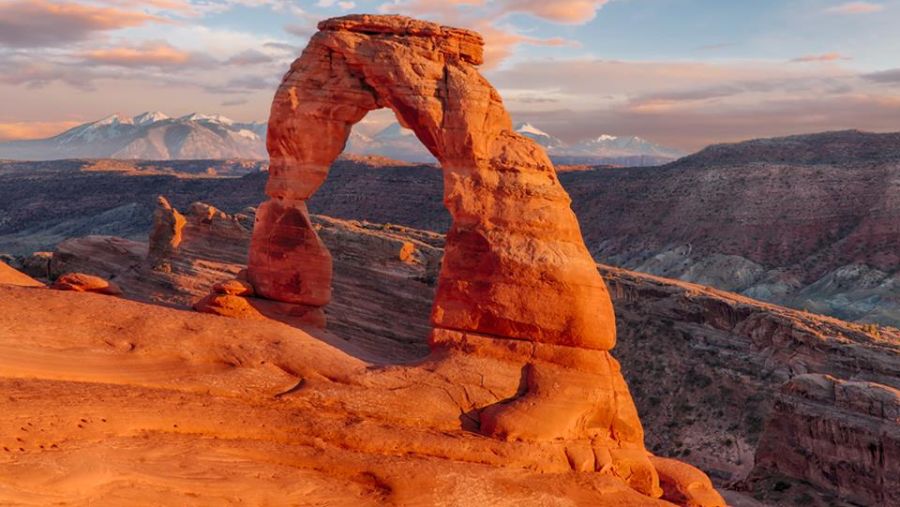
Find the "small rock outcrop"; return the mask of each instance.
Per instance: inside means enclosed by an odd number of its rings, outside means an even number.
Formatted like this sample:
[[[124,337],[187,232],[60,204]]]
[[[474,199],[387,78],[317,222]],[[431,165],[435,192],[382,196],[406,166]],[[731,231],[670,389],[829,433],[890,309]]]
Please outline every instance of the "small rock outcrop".
[[[170,269],[165,260],[175,253],[182,241],[182,231],[186,223],[184,216],[171,206],[168,200],[163,196],[159,196],[153,219],[153,227],[149,236],[149,243],[148,260],[158,269]]]
[[[258,297],[279,303],[279,311],[290,314],[290,307],[305,315],[330,303],[333,257],[317,234],[307,208],[307,201],[325,180],[330,166],[345,147],[351,128],[371,110],[389,107],[439,161],[444,175],[444,202],[452,218],[432,311],[432,360],[453,361],[456,353],[491,358],[521,369],[523,388],[510,399],[478,408],[479,431],[499,439],[535,442],[565,441],[571,468],[611,474],[646,496],[657,498],[663,495],[658,474],[645,450],[642,426],[617,362],[610,354],[616,339],[615,319],[609,293],[583,240],[568,197],[542,147],[515,132],[498,93],[475,69],[483,61],[483,40],[477,33],[397,16],[361,15],[325,20],[283,80],[272,103],[267,143],[271,166],[266,192],[270,198],[258,208],[250,250],[247,279]],[[722,499],[707,484],[691,479],[691,486],[675,487],[689,505],[723,505]],[[214,293],[203,307],[245,314],[247,309],[230,300],[238,296]]]
[[[109,281],[97,276],[81,273],[66,273],[59,277],[51,286],[52,289],[68,291],[85,292],[89,292],[108,295],[121,296],[123,293],[117,284]]]

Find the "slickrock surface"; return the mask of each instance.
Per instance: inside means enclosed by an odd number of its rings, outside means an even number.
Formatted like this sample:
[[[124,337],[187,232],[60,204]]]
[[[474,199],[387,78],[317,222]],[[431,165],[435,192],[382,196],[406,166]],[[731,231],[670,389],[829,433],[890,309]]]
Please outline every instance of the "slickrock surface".
[[[134,505],[159,504],[198,505],[239,502],[275,505],[672,505],[638,493],[617,475],[623,474],[604,456],[566,442],[507,442],[478,435],[475,412],[519,392],[522,366],[504,359],[454,350],[412,366],[377,366],[361,359],[368,354],[328,332],[309,333],[272,321],[237,320],[153,306],[99,295],[0,285],[0,444],[0,503],[13,505],[57,503]],[[661,480],[678,499],[703,474],[679,463],[675,469],[662,467]],[[718,497],[709,487],[694,491],[694,498],[708,501]],[[598,473],[573,473],[574,468]]]
[[[648,448],[661,455],[677,457],[710,472],[717,485],[744,489],[773,503],[790,504],[809,497],[811,505],[842,505],[837,489],[825,483],[813,488],[787,476],[736,484],[751,472],[760,439],[776,441],[783,436],[768,436],[766,422],[779,395],[780,386],[791,378],[813,372],[900,388],[900,332],[883,326],[875,333],[861,326],[767,304],[698,285],[600,266],[615,302],[620,339],[616,350],[645,427]],[[344,221],[314,216],[318,232],[335,257],[334,300],[328,310],[328,329],[375,363],[410,362],[426,356],[429,327],[427,312],[434,295],[434,271],[427,269],[428,262],[410,265],[398,258],[404,244],[412,243],[430,259],[440,259],[443,237],[406,228]],[[209,248],[206,259],[187,254],[173,263],[173,273],[120,279],[128,297],[172,301],[185,309],[218,281],[232,279],[242,266],[214,257],[224,249]],[[99,260],[98,268],[107,269],[115,263],[114,238],[91,237],[66,241],[68,262],[76,263],[78,251]],[[191,277],[153,278],[178,275],[178,270],[202,264],[222,266],[222,270],[205,272],[203,279],[181,286]],[[848,442],[842,455],[854,456],[868,451]],[[134,257],[122,254],[119,272],[128,272]],[[729,502],[746,505],[746,499],[729,492]],[[89,271],[89,260],[77,260],[78,269]],[[147,280],[159,280],[148,294]],[[249,245],[249,231],[242,244]]]
[[[3,261],[0,261],[0,283],[28,287],[41,287],[45,285],[43,283],[11,267]]]

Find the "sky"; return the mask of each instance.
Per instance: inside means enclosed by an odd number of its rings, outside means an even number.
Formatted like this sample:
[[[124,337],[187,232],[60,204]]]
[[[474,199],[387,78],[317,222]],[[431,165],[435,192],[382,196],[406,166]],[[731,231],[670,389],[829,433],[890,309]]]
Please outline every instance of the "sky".
[[[146,0],[0,0],[0,140],[46,137],[83,122],[96,120],[114,113],[133,115],[146,111],[161,111],[173,117],[194,112],[222,114],[238,121],[265,120],[278,81],[312,35],[319,20],[351,13],[398,13],[479,31],[485,36],[487,60],[481,71],[497,87],[515,121],[526,121],[571,143],[603,134],[636,135],[683,150],[695,150],[711,143],[849,128],[900,132],[900,0],[307,0]]]

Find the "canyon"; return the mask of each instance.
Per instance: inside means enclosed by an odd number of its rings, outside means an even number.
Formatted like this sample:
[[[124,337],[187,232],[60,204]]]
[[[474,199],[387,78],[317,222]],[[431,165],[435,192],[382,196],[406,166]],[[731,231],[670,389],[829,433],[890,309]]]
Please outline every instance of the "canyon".
[[[570,195],[589,249],[596,261],[647,273],[699,283],[781,305],[865,323],[897,326],[900,321],[900,287],[896,244],[900,244],[900,203],[896,198],[900,160],[898,135],[839,132],[717,146],[666,166],[639,168],[592,168],[570,171],[558,166],[560,182]],[[93,233],[135,237],[146,234],[157,193],[167,195],[176,207],[185,208],[195,201],[209,202],[231,213],[263,201],[266,163],[194,162],[143,163],[75,160],[54,162],[0,162],[0,194],[4,213],[0,219],[0,252],[19,256],[50,248],[67,237]],[[451,220],[441,202],[443,184],[440,172],[430,165],[405,164],[377,158],[351,157],[336,160],[326,181],[309,202],[311,211],[333,217],[396,224],[439,232],[447,232]],[[109,167],[107,171],[92,170],[99,162]],[[219,177],[197,174],[209,169]]]

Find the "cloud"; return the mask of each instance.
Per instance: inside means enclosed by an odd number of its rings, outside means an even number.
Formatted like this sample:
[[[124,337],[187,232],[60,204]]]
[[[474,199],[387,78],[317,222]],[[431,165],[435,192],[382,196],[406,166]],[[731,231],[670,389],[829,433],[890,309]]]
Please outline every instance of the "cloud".
[[[437,15],[442,18],[457,17],[461,19],[496,21],[509,14],[517,13],[530,15],[537,18],[561,24],[583,24],[595,18],[597,11],[610,1],[608,0],[500,0],[489,2],[482,0],[394,0],[379,6],[380,12],[395,12],[418,15]],[[441,22],[453,22],[453,19],[445,19]]]
[[[139,26],[151,22],[165,20],[145,13],[114,8],[70,3],[57,3],[43,0],[0,2],[0,43],[12,47],[40,47],[59,46],[88,39],[94,32],[99,32]]]
[[[507,0],[502,3],[502,13],[524,13],[553,22],[567,24],[583,24],[595,18],[598,10],[608,3],[608,0]]]
[[[268,63],[273,61],[273,58],[257,50],[252,49],[248,49],[237,54],[229,58],[226,62],[227,64],[244,66],[247,65],[254,65],[264,63]]]
[[[379,6],[378,11],[385,13],[396,13],[422,17],[448,25],[468,28],[478,32],[485,38],[485,68],[495,67],[514,53],[520,45],[563,47],[579,46],[576,42],[559,37],[543,38],[527,35],[511,24],[510,14],[525,14],[548,21],[565,24],[578,24],[587,22],[594,18],[597,12],[609,0],[494,0],[394,0]],[[312,35],[303,30],[287,27],[288,31],[300,36]]]
[[[315,22],[307,22],[303,23],[296,23],[285,25],[284,30],[288,33],[304,39],[312,36],[317,30],[317,26]]]
[[[698,51],[713,51],[727,48],[736,46],[736,43],[726,42],[728,43],[720,43],[710,44],[698,46],[695,50]]]
[[[862,76],[863,78],[876,83],[887,84],[900,84],[900,68],[865,74]]]
[[[852,15],[873,13],[883,11],[884,7],[883,5],[864,1],[857,1],[855,2],[849,2],[826,9],[826,13],[835,14]]]
[[[811,55],[806,55],[792,59],[791,62],[798,63],[823,62],[832,62],[844,60],[850,60],[853,59],[837,52],[830,52],[830,53]]]
[[[263,44],[264,47],[293,54],[299,54],[302,48],[298,46],[286,43],[278,42],[267,42]]]
[[[536,46],[557,47],[577,47],[576,42],[560,38],[550,38],[544,39],[520,34],[513,28],[505,26],[498,27],[483,21],[471,27],[482,35],[485,41],[484,56],[485,62],[484,66],[488,69],[495,67],[512,54],[517,47],[524,44]]]
[[[4,141],[34,139],[38,139],[50,137],[81,124],[83,122],[71,121],[58,121],[54,122],[18,122],[4,123],[0,122],[0,141]]]
[[[243,105],[248,103],[249,101],[243,98],[234,99],[228,100],[221,102],[221,106],[226,107],[230,107]]]
[[[94,81],[103,75],[91,68],[66,62],[56,61],[44,58],[25,58],[13,56],[6,58],[0,61],[0,83],[15,85],[23,85],[31,89],[39,89],[56,82],[60,82],[83,91],[94,91]]]
[[[709,143],[785,134],[850,128],[890,130],[900,130],[900,96],[872,83],[900,83],[900,69],[861,77],[857,72],[841,65],[793,65],[786,62],[757,61],[715,62],[678,61],[669,62],[622,61],[583,58],[563,60],[544,59],[518,63],[489,73],[517,119],[532,121],[539,127],[570,142],[605,133],[616,135],[638,135],[684,149],[697,149]]]
[[[760,101],[751,107],[738,107],[713,111],[704,108],[666,109],[615,107],[600,109],[557,109],[545,111],[511,111],[517,121],[528,121],[556,136],[572,141],[603,133],[618,135],[637,135],[665,145],[693,151],[715,143],[740,141],[755,138],[770,137],[835,130],[856,129],[871,131],[897,131],[900,114],[900,99],[859,95],[855,96],[817,97]]]
[[[355,2],[351,1],[325,0],[318,0],[316,6],[326,8],[331,7],[336,5],[343,10],[348,10],[352,9],[356,6]]]
[[[206,56],[181,50],[161,41],[150,41],[138,46],[126,46],[93,50],[82,54],[83,58],[88,62],[105,65],[129,67],[204,67],[212,63],[210,58]]]

